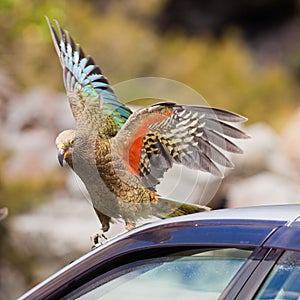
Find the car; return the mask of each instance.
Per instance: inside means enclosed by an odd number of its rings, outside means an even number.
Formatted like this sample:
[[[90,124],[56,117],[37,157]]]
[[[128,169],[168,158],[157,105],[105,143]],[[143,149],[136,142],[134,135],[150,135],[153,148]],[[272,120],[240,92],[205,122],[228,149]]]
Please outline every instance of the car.
[[[231,299],[300,299],[300,205],[277,205],[216,210],[168,219],[144,225],[112,239],[73,262],[30,290],[18,299],[22,300],[37,299],[111,299],[147,299]]]

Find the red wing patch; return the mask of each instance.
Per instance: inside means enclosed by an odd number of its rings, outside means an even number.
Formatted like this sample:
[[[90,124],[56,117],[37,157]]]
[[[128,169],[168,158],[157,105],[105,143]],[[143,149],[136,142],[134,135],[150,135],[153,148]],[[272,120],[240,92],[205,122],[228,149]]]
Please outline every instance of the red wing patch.
[[[143,144],[143,140],[144,136],[139,136],[134,142],[131,146],[129,150],[129,164],[128,166],[132,172],[136,175],[139,175],[140,156],[142,150]]]
[[[143,148],[143,140],[144,136],[148,134],[149,126],[149,125],[162,121],[172,115],[173,111],[171,109],[168,113],[164,114],[153,113],[153,115],[149,115],[145,118],[144,123],[140,126],[139,127],[135,133],[132,133],[131,139],[132,141],[131,145],[128,150],[128,153],[125,148],[122,155],[123,159],[126,165],[130,171],[134,174],[139,176],[140,174],[139,170],[140,166],[140,158],[141,152]]]

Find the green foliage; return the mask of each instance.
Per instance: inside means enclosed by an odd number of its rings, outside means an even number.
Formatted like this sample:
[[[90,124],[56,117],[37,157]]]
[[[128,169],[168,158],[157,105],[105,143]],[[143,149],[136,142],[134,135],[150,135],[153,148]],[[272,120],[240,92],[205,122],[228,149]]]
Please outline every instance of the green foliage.
[[[63,180],[58,176],[53,176],[53,174],[49,174],[39,178],[40,179],[28,178],[19,178],[7,180],[2,176],[5,162],[10,156],[10,153],[6,151],[0,149],[0,207],[9,207],[9,216],[18,213],[23,213],[30,210],[32,208],[37,205],[45,202],[54,190],[61,186]]]
[[[0,29],[3,33],[0,38],[0,59],[21,87],[27,87],[38,84],[63,89],[59,64],[51,40],[44,16],[58,19],[62,26],[70,31],[75,40],[81,44],[86,53],[92,55],[113,84],[128,79],[144,76],[167,77],[184,83],[198,91],[212,105],[234,110],[247,116],[251,122],[266,121],[278,128],[282,126],[295,106],[294,101],[298,92],[294,78],[279,64],[261,66],[257,66],[234,30],[225,34],[221,41],[216,41],[209,38],[190,38],[179,32],[168,33],[164,35],[159,34],[151,21],[162,8],[165,2],[156,0],[137,2],[132,0],[124,2],[115,0],[108,3],[96,1],[88,1],[45,0],[41,1],[31,0],[25,1],[7,0],[0,3]]]
[[[224,36],[221,42],[213,41],[209,39],[190,39],[183,37],[170,37],[168,42],[165,43],[162,52],[164,55],[155,73],[167,77],[171,77],[190,86],[201,93],[210,105],[226,108],[236,111],[248,117],[250,122],[265,121],[278,128],[282,125],[294,108],[297,89],[296,83],[286,70],[280,65],[256,66],[253,60],[241,42],[236,34]]]
[[[293,54],[292,52],[291,59],[291,66],[292,64],[293,71],[298,82],[300,81],[300,48],[298,48]]]

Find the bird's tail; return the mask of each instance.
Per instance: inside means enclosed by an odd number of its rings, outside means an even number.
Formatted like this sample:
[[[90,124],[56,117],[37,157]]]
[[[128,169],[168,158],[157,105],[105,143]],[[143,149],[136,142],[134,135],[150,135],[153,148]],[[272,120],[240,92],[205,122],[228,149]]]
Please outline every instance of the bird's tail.
[[[190,203],[182,203],[175,200],[166,199],[166,198],[159,197],[157,202],[152,204],[152,211],[155,216],[164,219],[179,216],[197,213],[200,212],[208,211],[212,210],[209,207]]]

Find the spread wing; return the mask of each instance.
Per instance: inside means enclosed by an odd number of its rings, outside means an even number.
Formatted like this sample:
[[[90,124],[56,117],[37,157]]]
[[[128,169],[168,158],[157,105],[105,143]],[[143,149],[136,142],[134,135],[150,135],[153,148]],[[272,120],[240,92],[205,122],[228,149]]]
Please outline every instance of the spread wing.
[[[160,103],[155,105],[147,107],[136,112],[131,116],[115,138],[116,143],[122,157],[128,168],[135,174],[141,177],[144,185],[150,189],[155,190],[155,186],[159,183],[159,179],[163,177],[164,173],[175,163],[181,164],[189,168],[211,173],[217,176],[223,176],[218,166],[219,165],[232,168],[233,164],[223,152],[241,153],[243,151],[228,138],[240,139],[249,138],[244,132],[229,123],[243,122],[247,119],[231,112],[219,109],[199,106],[176,105],[175,103]]]
[[[63,30],[57,21],[54,21],[58,30],[58,34],[47,18],[47,20],[50,30],[56,51],[59,57],[63,70],[63,75],[64,83],[74,117],[77,122],[82,116],[82,112],[87,109],[91,111],[95,115],[103,112],[111,116],[120,128],[126,121],[132,112],[129,108],[119,101],[108,81],[106,77],[104,77],[100,69],[95,63],[92,57],[86,56],[80,46],[74,42],[68,32]]]

